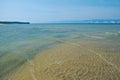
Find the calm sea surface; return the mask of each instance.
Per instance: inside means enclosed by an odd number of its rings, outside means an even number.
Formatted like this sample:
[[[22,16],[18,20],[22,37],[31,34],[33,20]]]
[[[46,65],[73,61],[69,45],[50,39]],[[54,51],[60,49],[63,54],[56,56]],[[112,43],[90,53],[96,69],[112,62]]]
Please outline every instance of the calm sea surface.
[[[46,49],[53,46],[60,44],[60,42],[56,40],[70,41],[68,40],[77,40],[81,39],[82,40],[86,39],[104,41],[108,42],[110,41],[120,43],[120,25],[102,24],[24,24],[26,25],[21,24],[11,25],[13,24],[9,25],[0,25],[0,76],[2,76],[9,72],[11,70],[22,64],[27,60],[32,59],[37,53]],[[120,44],[117,44],[117,46],[120,46]]]

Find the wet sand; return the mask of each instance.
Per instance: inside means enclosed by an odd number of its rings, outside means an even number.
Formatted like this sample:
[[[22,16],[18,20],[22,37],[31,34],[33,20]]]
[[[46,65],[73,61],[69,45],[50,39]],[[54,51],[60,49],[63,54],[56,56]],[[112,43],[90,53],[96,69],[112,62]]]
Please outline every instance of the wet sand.
[[[27,62],[11,74],[9,76],[9,80],[120,80],[120,61],[119,57],[120,57],[119,51],[119,47],[118,49],[112,47],[112,48],[109,47],[104,45],[100,44],[100,42],[80,41],[77,42],[73,41],[70,42],[64,42],[64,43],[39,53],[31,60],[27,60]],[[105,51],[104,49],[113,49],[113,51],[108,51],[110,52]]]

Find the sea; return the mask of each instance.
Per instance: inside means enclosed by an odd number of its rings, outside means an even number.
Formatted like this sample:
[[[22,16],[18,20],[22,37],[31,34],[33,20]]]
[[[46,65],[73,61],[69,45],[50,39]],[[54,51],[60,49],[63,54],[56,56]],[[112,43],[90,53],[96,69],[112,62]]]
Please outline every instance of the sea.
[[[87,24],[69,23],[49,23],[45,24],[45,23],[43,24],[8,24],[0,25],[0,77],[2,77],[4,76],[13,70],[17,68],[23,64],[28,60],[29,60],[33,59],[35,55],[36,55],[42,51],[46,50],[55,46],[59,45],[63,43],[62,41],[66,41],[85,40],[95,40],[100,41],[107,42],[113,45],[118,46],[120,47],[120,24]],[[116,42],[117,44],[112,43],[112,42]]]

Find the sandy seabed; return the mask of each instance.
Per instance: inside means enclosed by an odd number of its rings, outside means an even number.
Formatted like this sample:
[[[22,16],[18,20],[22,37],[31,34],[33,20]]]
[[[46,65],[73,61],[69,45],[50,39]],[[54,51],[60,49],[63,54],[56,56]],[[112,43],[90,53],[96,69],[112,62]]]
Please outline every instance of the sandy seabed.
[[[100,44],[100,42],[88,41],[76,41],[74,44],[71,40],[70,42],[64,42],[64,43],[39,53],[31,60],[27,60],[27,62],[19,68],[9,75],[9,80],[120,80],[120,55],[119,48],[112,48],[103,44]]]

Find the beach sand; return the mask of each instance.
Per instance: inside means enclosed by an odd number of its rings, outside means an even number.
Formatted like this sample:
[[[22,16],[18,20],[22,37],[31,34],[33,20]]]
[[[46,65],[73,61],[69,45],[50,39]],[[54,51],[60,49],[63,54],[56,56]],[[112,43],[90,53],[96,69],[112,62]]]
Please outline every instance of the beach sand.
[[[114,48],[114,52],[108,52],[104,51],[104,48],[108,48],[98,42],[83,41],[79,41],[74,43],[72,41],[70,42],[66,42],[64,43],[49,49],[41,52],[36,55],[32,60],[27,60],[27,62],[19,68],[16,70],[10,75],[9,76],[9,80],[120,80],[120,58],[119,60],[120,54],[117,54],[116,48]],[[109,49],[111,50],[110,47]]]

